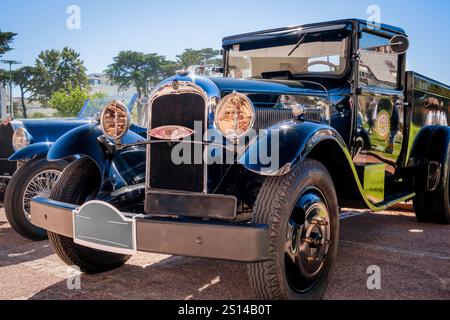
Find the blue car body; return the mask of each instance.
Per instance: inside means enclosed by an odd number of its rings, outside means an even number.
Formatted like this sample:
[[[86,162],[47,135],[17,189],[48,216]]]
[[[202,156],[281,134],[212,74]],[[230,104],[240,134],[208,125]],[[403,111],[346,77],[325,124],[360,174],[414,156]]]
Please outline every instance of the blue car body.
[[[94,120],[68,119],[47,119],[43,120],[27,120],[13,121],[11,124],[15,132],[19,128],[23,128],[30,135],[30,144],[26,147],[15,152],[9,159],[11,161],[22,161],[30,159],[36,156],[41,156],[46,155],[54,141],[69,131],[80,126],[85,125],[92,122]]]
[[[96,123],[95,115],[98,111],[90,105],[91,100],[87,99],[80,112],[76,118],[42,119],[24,119],[5,122],[0,124],[0,139],[1,143],[0,152],[0,193],[3,193],[12,177],[16,171],[18,161],[22,162],[30,160],[37,157],[45,157],[54,143],[58,139],[71,130],[87,125]],[[25,147],[19,150],[14,150],[12,143],[12,138],[15,131],[20,128],[24,129],[29,138],[29,144]],[[133,124],[129,130],[145,136],[147,130]],[[128,107],[131,112],[137,98],[137,95],[135,95],[129,100]]]
[[[85,119],[82,118],[86,110],[90,108],[89,99],[87,99],[77,118],[54,119],[23,120],[10,122],[14,130],[14,131],[21,127],[29,134],[30,144],[26,147],[14,153],[9,159],[11,161],[24,161],[39,156],[44,156],[47,154],[54,142],[66,133],[74,129],[84,125],[97,122],[92,117]],[[128,108],[131,110],[136,100],[137,96],[136,95],[129,101]]]

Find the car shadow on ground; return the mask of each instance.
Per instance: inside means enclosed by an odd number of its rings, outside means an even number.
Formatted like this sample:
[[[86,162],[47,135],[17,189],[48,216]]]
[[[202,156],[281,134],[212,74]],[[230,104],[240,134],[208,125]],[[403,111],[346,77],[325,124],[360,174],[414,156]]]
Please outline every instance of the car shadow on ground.
[[[340,246],[335,270],[331,276],[330,286],[325,296],[326,299],[443,299],[450,297],[450,249],[448,245],[450,237],[450,226],[418,223],[411,212],[404,212],[369,214],[363,210],[342,221]],[[122,299],[130,300],[153,299],[157,300],[170,299],[216,299],[231,300],[238,299],[251,300],[256,298],[248,281],[246,264],[224,261],[145,254],[138,254],[120,269],[97,275],[80,275],[81,288],[77,290],[69,290],[67,278],[57,277],[51,286],[41,287],[26,297],[33,299],[85,299],[89,300],[102,299]],[[19,263],[23,260],[33,260],[53,254],[53,250],[48,247],[37,250],[39,246],[48,245],[48,241],[38,244],[30,243],[13,234],[13,230],[0,228],[0,235],[5,232],[0,238],[0,252],[5,249],[9,252],[23,253],[30,249],[37,251],[17,257],[8,257],[9,264]],[[367,272],[370,266],[379,266],[382,273],[382,290],[368,290],[367,283],[369,276]],[[63,264],[53,256],[50,260],[64,268]],[[9,243],[18,242],[16,251]],[[72,285],[77,282],[72,278],[68,283]]]
[[[255,299],[247,277],[245,264],[212,260],[178,257],[167,257],[159,262],[143,267],[130,263],[119,269],[106,273],[93,276],[82,274],[80,280],[81,288],[77,290],[68,290],[68,281],[72,289],[77,280],[73,278],[59,282],[37,293],[29,299],[35,300],[48,299],[89,299],[150,300],[186,300],[219,299],[229,300],[236,299]]]
[[[420,223],[416,218],[414,213],[405,206],[394,211],[366,214],[341,222],[340,245],[336,266],[325,298],[335,300],[352,299],[385,300],[410,299],[441,300],[450,298],[450,241],[450,226],[428,223]],[[373,273],[374,267],[379,269],[381,289],[369,289],[370,277]]]
[[[21,237],[4,221],[0,221],[0,268],[6,267],[41,259],[48,257],[54,253],[51,247],[47,241],[34,242]]]

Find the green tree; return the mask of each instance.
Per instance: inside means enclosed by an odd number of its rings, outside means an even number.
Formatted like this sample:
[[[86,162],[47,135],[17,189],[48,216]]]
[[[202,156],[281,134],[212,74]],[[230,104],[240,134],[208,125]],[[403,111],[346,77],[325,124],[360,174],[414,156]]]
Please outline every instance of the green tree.
[[[76,117],[81,110],[85,102],[89,97],[89,95],[87,91],[80,88],[71,88],[67,89],[62,89],[54,93],[51,97],[48,102],[51,107],[57,110],[59,115],[63,117]]]
[[[8,71],[4,70],[5,69],[0,69],[0,83],[7,81],[9,81],[9,76]]]
[[[26,66],[13,71],[13,83],[19,87],[21,95],[21,107],[24,120],[28,117],[27,113],[27,109],[25,101],[25,95],[32,90],[33,82],[35,74],[34,68],[30,66]]]
[[[1,29],[0,32],[0,56],[1,56],[8,51],[12,50],[12,47],[11,49],[10,45],[13,41],[14,37],[18,34],[10,32],[1,32]]]
[[[222,66],[223,62],[222,63],[221,51],[210,48],[205,48],[200,50],[190,49],[185,49],[183,53],[177,56],[177,60],[178,66],[182,69],[186,69],[193,65],[210,64],[218,66]]]
[[[40,119],[47,118],[47,117],[44,113],[40,112],[36,112],[32,114],[31,117],[31,118],[36,119]]]
[[[148,96],[152,88],[159,82],[175,73],[176,63],[169,61],[163,56],[154,53],[146,54],[141,52],[129,51],[122,51],[113,59],[113,63],[106,68],[105,73],[111,82],[119,87],[120,90],[126,90],[133,86],[136,88],[139,100],[140,98]],[[137,108],[138,118],[141,119],[142,115],[142,105],[138,101]]]
[[[35,74],[33,82],[33,98],[44,103],[48,102],[54,93],[59,92],[64,92],[69,93],[74,89],[79,89],[83,92],[89,88],[88,79],[84,63],[80,58],[80,54],[66,46],[62,51],[54,50],[47,50],[40,53],[35,64]]]

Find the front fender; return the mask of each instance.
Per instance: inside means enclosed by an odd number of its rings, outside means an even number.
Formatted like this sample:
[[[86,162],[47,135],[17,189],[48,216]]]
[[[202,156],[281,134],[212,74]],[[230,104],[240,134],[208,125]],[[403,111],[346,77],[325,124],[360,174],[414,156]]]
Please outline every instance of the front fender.
[[[255,173],[265,176],[279,176],[287,174],[298,164],[302,162],[313,148],[321,141],[328,139],[337,140],[340,146],[345,146],[345,144],[336,131],[332,128],[324,124],[311,122],[305,122],[294,120],[280,123],[267,129],[264,134],[260,135],[250,144],[245,152],[239,157],[238,162],[247,169]]]
[[[101,170],[102,174],[104,171],[104,163],[106,159],[106,154],[97,138],[103,134],[98,125],[94,124],[89,124],[73,129],[65,134],[57,140],[49,151],[47,157],[48,161],[57,161],[76,156],[86,156],[92,159]]]
[[[57,140],[49,151],[47,157],[48,161],[56,161],[72,157],[81,156],[86,156],[92,159],[99,168],[102,175],[104,174],[107,163],[107,155],[104,147],[98,138],[103,135],[101,128],[96,124],[89,124],[74,129],[70,131]],[[131,144],[145,140],[137,134],[130,131],[121,139],[124,144]]]
[[[53,143],[51,142],[40,142],[42,143],[38,143],[32,144],[14,153],[9,159],[9,161],[17,161],[28,160],[33,158],[37,156],[42,156],[46,155],[53,145]]]

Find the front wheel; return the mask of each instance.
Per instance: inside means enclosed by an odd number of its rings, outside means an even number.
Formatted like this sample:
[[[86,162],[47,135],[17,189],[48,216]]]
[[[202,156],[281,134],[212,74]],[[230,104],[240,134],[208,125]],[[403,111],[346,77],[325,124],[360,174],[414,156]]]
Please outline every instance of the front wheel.
[[[51,193],[49,198],[53,200],[77,205],[81,205],[87,201],[94,200],[99,188],[101,179],[98,168],[89,158],[85,157],[75,161],[68,166],[56,184]],[[69,238],[50,232],[48,232],[50,242],[61,260],[70,266],[76,266],[83,272],[89,274],[96,274],[112,270],[120,267],[127,262],[131,256],[112,253],[96,250],[78,245],[74,243],[73,239]]]
[[[264,183],[258,196],[255,207],[253,223],[270,225],[270,255],[269,260],[249,265],[249,274],[252,287],[259,298],[268,299],[310,300],[321,299],[328,285],[329,276],[337,254],[339,234],[339,212],[337,198],[333,182],[326,168],[318,162],[313,160],[306,160],[286,176],[269,178]]]
[[[18,169],[9,183],[5,195],[5,200],[4,204],[6,217],[11,226],[17,233],[26,238],[35,241],[45,240],[48,237],[46,231],[34,226],[31,222],[30,202],[32,198],[37,196],[48,197],[54,185],[67,165],[66,161],[50,162],[43,158],[35,158],[25,163]]]

